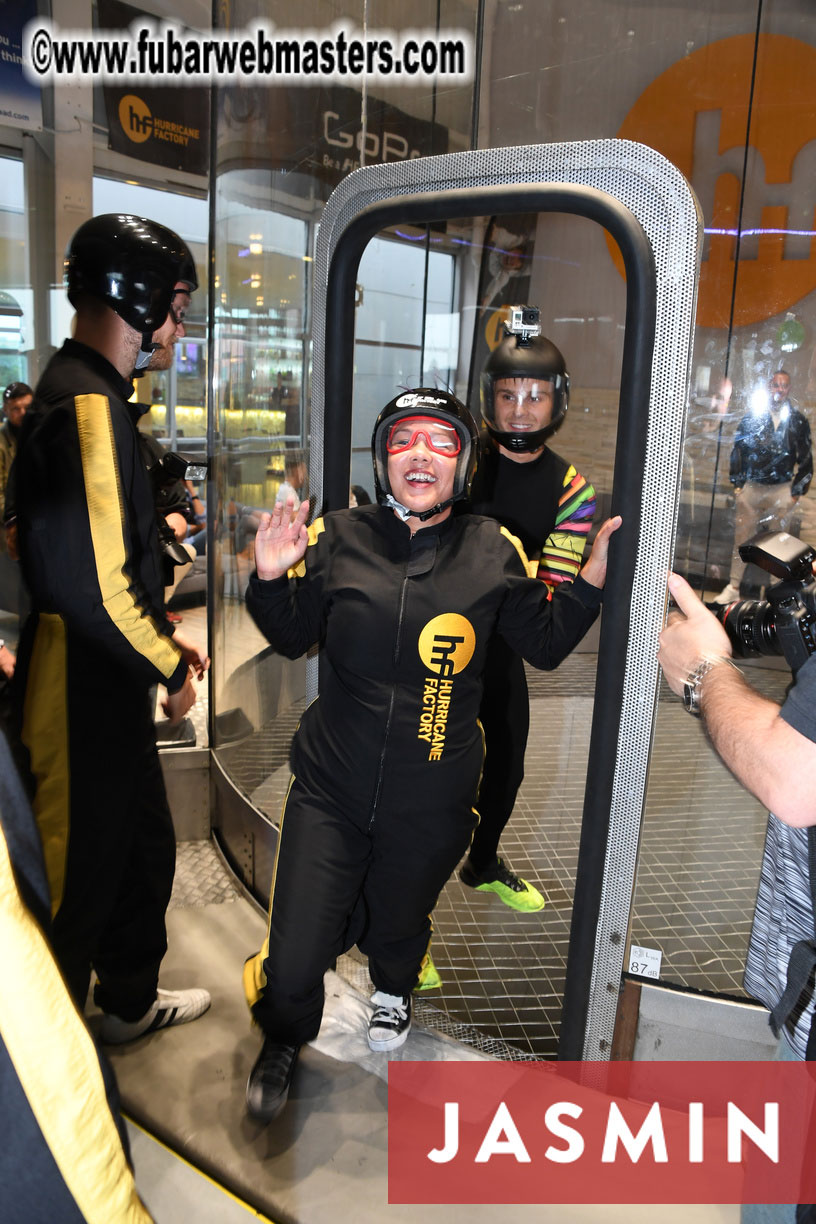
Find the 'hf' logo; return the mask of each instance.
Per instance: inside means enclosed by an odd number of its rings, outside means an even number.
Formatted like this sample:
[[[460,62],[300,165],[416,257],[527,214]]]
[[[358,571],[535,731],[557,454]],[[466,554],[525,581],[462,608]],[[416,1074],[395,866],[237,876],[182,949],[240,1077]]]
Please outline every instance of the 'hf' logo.
[[[636,100],[617,136],[643,142],[664,154],[691,182],[701,202],[707,232],[700,278],[697,324],[706,327],[728,326],[734,285],[734,265],[739,237],[739,275],[734,303],[734,324],[747,325],[773,317],[816,289],[816,256],[813,175],[816,158],[816,108],[813,104],[816,48],[800,39],[773,34],[745,34],[712,42],[685,56],[657,77]],[[623,269],[616,247],[610,242],[614,260]]]
[[[119,121],[126,136],[135,143],[142,143],[146,141],[153,135],[154,123],[150,109],[144,101],[135,95],[125,95],[119,103],[118,112]]]
[[[475,646],[475,633],[469,621],[461,615],[451,613],[438,616],[429,621],[423,629],[418,640],[418,648],[421,659],[429,671],[443,678],[453,676],[466,668],[472,657]]]

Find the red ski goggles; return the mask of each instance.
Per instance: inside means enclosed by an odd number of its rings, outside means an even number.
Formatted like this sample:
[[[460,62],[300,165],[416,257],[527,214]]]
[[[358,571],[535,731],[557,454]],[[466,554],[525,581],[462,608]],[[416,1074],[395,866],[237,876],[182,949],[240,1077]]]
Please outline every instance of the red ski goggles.
[[[447,457],[455,457],[461,452],[461,439],[456,429],[434,418],[419,416],[401,419],[391,427],[386,440],[386,449],[389,454],[398,454],[414,447],[419,437],[423,438],[427,447],[435,453]]]

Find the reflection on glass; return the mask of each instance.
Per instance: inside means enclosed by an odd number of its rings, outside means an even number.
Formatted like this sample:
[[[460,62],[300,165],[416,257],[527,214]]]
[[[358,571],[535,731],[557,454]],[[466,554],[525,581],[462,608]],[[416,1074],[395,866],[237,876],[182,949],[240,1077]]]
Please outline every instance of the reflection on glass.
[[[219,179],[217,193],[214,408],[218,445],[216,532],[216,600],[214,676],[216,746],[229,761],[232,746],[253,731],[260,731],[303,693],[303,668],[273,658],[248,616],[242,599],[254,564],[254,537],[262,513],[291,488],[299,498],[308,497],[308,448],[307,355],[305,314],[312,238],[306,221],[269,208],[270,175],[249,170],[239,175],[225,174]],[[238,783],[250,797],[275,772],[274,756],[257,751]],[[278,816],[273,802],[266,809]]]
[[[19,160],[2,156],[0,160],[0,272],[0,391],[13,381],[29,382],[26,351],[34,346],[34,325],[32,292],[29,286],[26,256],[27,238],[27,226],[24,193],[23,163]]]
[[[806,230],[813,228],[812,201],[804,184],[813,149],[812,123],[800,90],[812,75],[815,52],[804,14],[780,2],[762,7],[762,24],[757,39],[729,26],[724,13],[695,16],[666,50],[666,62],[629,114],[637,117],[638,131],[626,121],[622,134],[643,139],[667,154],[687,174],[701,201],[706,233],[691,380],[674,565],[704,597],[728,599],[760,590],[768,578],[750,565],[743,575],[733,562],[734,547],[740,543],[732,456],[740,422],[752,414],[759,393],[767,403],[768,382],[782,367],[791,373],[791,395],[807,411],[813,396],[813,334],[807,325],[816,304]],[[767,814],[729,775],[669,692],[664,689],[654,743],[632,923],[633,942],[663,950],[663,979],[712,992],[740,994]],[[777,701],[781,699],[790,676],[782,662],[765,658],[741,663],[752,684]],[[813,496],[802,497],[791,531],[816,540]],[[678,141],[678,113],[670,120],[664,102],[677,97],[681,77],[688,83],[688,113]]]

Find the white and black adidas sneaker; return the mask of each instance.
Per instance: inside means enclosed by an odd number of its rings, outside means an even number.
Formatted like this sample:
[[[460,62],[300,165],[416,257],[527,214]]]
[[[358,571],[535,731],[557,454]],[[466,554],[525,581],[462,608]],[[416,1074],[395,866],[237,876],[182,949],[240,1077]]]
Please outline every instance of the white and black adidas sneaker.
[[[199,988],[173,992],[159,989],[155,1000],[150,1009],[138,1020],[127,1021],[111,1013],[104,1013],[100,1030],[100,1039],[108,1044],[121,1044],[166,1027],[188,1023],[198,1018],[207,1011],[211,1003],[209,991]]]

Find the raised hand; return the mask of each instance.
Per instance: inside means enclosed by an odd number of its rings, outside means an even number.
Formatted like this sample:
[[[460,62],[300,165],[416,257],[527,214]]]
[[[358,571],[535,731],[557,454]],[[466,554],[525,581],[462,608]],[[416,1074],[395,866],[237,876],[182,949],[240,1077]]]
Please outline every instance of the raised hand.
[[[608,549],[610,537],[620,526],[622,522],[621,516],[616,516],[605,521],[597,533],[589,558],[581,570],[579,575],[589,584],[602,589],[606,579]]]
[[[265,512],[261,517],[255,540],[255,560],[258,577],[264,581],[282,577],[305,556],[308,540],[306,522],[309,512],[309,500],[302,502],[298,510],[294,513],[294,500],[291,496],[283,503],[276,504],[271,514]]]

